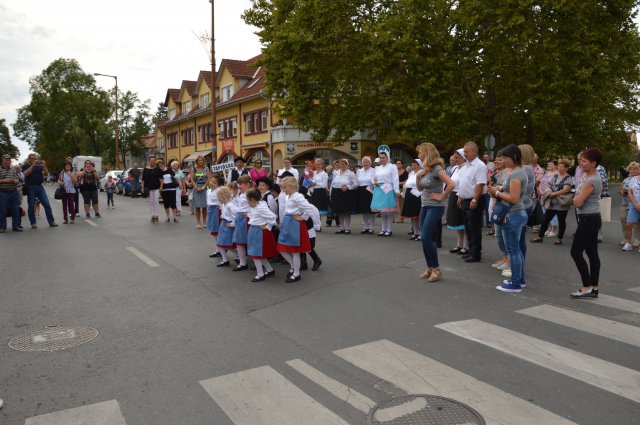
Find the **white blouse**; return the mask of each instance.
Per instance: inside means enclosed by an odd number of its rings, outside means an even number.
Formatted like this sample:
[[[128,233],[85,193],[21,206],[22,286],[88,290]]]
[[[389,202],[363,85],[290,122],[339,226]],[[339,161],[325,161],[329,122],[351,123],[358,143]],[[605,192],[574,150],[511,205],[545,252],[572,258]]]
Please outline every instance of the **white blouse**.
[[[250,209],[249,214],[249,225],[260,226],[265,225],[270,230],[276,223],[276,216],[269,208],[265,201],[260,201],[256,207]]]
[[[293,167],[287,170],[286,168],[285,168],[278,170],[276,182],[278,184],[280,184],[281,179],[281,175],[286,171],[290,172],[297,181],[299,178],[299,174],[298,170]]]
[[[281,224],[285,215],[300,215],[305,220],[312,216],[314,207],[313,205],[309,203],[305,196],[297,192],[287,196],[282,191],[279,198],[280,214],[280,220]]]
[[[315,238],[316,236],[316,231],[319,231],[321,228],[321,220],[320,216],[319,211],[316,207],[312,205],[314,207],[311,216],[311,218],[313,222],[313,227],[308,229],[308,232],[309,238]]]
[[[248,213],[251,209],[247,201],[246,197],[246,193],[239,193],[238,195],[234,197],[233,201],[235,204],[236,213],[242,212],[243,213]]]
[[[219,188],[215,188],[217,189],[208,189],[207,192],[207,205],[210,206],[216,206],[220,207],[221,203],[217,195]]]
[[[357,188],[358,184],[357,178],[355,174],[351,170],[347,170],[343,172],[340,170],[333,172],[333,179],[331,185],[332,189],[341,189],[346,186],[351,190]]]
[[[226,204],[223,204],[222,207],[221,219],[225,220],[230,224],[235,227],[235,220],[236,212],[235,204],[231,201]]]
[[[315,184],[314,188],[319,189],[327,189],[328,185],[328,174],[321,170],[320,171],[316,171],[313,176],[313,181]]]
[[[408,178],[404,185],[405,191],[408,189],[412,189],[417,187],[416,182],[416,177],[417,173],[415,171],[411,171],[408,176]]]
[[[396,194],[400,193],[399,186],[399,179],[397,167],[395,164],[389,164],[376,166],[375,168],[375,180],[378,185],[387,183],[393,185],[394,190]]]
[[[362,168],[357,171],[357,181],[359,186],[368,186],[372,185],[372,183],[375,177],[375,170],[373,167],[369,167],[367,171],[366,169]]]
[[[454,166],[451,177],[452,180],[455,184],[455,188],[454,186],[453,192],[457,194],[458,190],[458,188],[461,178],[462,172],[462,168],[466,165],[466,161],[465,164],[458,166],[459,165]]]

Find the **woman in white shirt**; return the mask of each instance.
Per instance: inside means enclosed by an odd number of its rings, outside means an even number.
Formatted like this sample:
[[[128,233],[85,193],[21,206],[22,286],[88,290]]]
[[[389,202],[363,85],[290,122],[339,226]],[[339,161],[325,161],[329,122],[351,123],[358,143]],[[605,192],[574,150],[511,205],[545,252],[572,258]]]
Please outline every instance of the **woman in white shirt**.
[[[420,166],[417,160],[413,160],[411,166],[411,170],[404,185],[404,201],[401,216],[403,218],[410,218],[412,226],[411,237],[410,239],[419,241],[421,240],[420,231],[420,223],[419,218],[421,206],[421,202],[420,193],[416,186],[416,175],[420,170]]]
[[[387,237],[392,235],[392,226],[394,214],[399,211],[399,203],[398,199],[400,195],[398,170],[396,164],[389,164],[388,152],[379,152],[380,165],[375,168],[375,175],[373,183],[374,189],[371,206],[372,212],[380,212],[382,217],[382,228],[378,236],[383,236]]]
[[[341,158],[339,170],[334,170],[331,188],[331,209],[333,214],[337,215],[339,220],[340,230],[336,231],[337,234],[351,234],[350,226],[351,216],[356,213],[357,194],[356,189],[358,185],[356,175],[348,167],[348,161]]]
[[[357,213],[363,215],[363,229],[360,234],[374,234],[375,220],[376,215],[371,210],[371,202],[373,194],[373,181],[375,177],[375,171],[372,165],[371,157],[366,156],[361,159],[362,166],[357,172],[357,180],[358,184],[357,195]]]
[[[328,190],[328,175],[324,170],[324,161],[320,158],[315,159],[315,169],[312,180],[313,182],[309,188],[309,202],[316,207],[321,215],[327,215],[329,206],[328,195],[327,188]]]

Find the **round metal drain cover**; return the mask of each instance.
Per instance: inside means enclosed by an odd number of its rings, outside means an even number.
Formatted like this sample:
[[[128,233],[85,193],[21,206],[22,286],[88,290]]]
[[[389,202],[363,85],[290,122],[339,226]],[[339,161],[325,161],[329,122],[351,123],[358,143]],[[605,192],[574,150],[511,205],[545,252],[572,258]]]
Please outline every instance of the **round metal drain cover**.
[[[392,398],[378,404],[371,409],[368,419],[370,425],[485,425],[485,421],[479,413],[470,407],[455,400],[443,397],[430,395],[405,395]]]
[[[98,331],[93,328],[85,326],[48,326],[40,330],[34,331],[14,337],[9,343],[10,348],[20,351],[49,351],[64,350],[70,348],[92,341],[98,335]]]

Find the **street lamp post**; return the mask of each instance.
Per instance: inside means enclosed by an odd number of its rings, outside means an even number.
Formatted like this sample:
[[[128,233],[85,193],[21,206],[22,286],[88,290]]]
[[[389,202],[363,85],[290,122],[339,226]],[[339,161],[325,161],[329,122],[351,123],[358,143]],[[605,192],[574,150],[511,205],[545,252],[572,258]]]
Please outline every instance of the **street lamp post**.
[[[94,73],[93,76],[101,76],[110,77],[115,79],[115,166],[118,171],[120,168],[120,157],[119,146],[118,111],[118,78],[117,76],[98,73]]]
[[[216,75],[215,40],[215,0],[208,0],[211,4],[211,95],[210,104],[211,108],[212,132],[212,162],[217,162],[216,158],[217,154],[217,128],[218,126],[216,120],[216,100],[215,96],[216,92],[215,88],[216,80]],[[215,154],[213,154],[214,147],[215,149]]]

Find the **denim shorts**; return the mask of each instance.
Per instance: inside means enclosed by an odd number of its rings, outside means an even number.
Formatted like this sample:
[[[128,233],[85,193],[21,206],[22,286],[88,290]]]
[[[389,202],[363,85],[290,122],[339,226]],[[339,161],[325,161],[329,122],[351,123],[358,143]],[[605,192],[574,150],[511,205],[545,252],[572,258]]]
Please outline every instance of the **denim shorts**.
[[[640,223],[640,212],[631,204],[630,203],[628,213],[626,221],[629,223]]]

